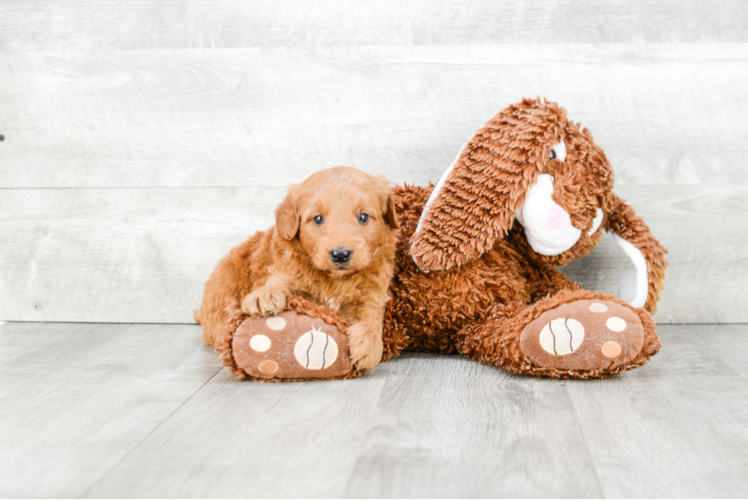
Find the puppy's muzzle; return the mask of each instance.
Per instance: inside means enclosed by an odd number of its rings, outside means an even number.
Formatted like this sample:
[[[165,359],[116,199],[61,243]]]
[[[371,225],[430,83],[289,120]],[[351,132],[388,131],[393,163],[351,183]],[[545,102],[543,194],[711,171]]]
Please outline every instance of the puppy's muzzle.
[[[330,258],[333,263],[340,265],[347,264],[351,260],[353,252],[351,250],[344,248],[337,248],[330,251]]]

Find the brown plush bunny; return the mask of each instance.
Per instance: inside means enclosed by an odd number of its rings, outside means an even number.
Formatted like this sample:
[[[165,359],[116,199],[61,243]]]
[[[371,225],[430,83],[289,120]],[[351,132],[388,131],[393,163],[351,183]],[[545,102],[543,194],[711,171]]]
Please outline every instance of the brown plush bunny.
[[[565,110],[554,103],[527,99],[498,113],[468,141],[435,188],[402,187],[394,192],[401,227],[396,272],[390,288],[392,295],[385,318],[385,360],[405,349],[436,352],[454,352],[516,372],[560,378],[600,378],[642,365],[660,349],[652,314],[655,310],[666,268],[665,250],[629,206],[613,193],[613,171],[603,151],[593,143],[590,133],[567,119]],[[600,227],[612,232],[635,266],[622,277],[621,295],[624,300],[585,290],[555,269],[589,253],[601,238]]]
[[[468,141],[435,187],[397,187],[393,194],[401,229],[395,273],[390,289],[392,297],[385,312],[383,361],[397,355],[404,349],[442,353],[457,352],[477,361],[500,366],[513,372],[560,378],[600,378],[645,364],[660,348],[653,318],[666,269],[665,250],[629,206],[613,193],[613,171],[603,151],[593,143],[590,133],[567,119],[566,112],[555,103],[527,99],[498,113]],[[635,266],[621,278],[621,299],[585,290],[555,269],[589,253],[601,239],[601,228],[611,232]],[[340,378],[360,375],[349,368],[298,372],[296,365],[309,360],[305,350],[293,357],[300,339],[277,353],[269,350],[248,364],[285,360],[282,367],[274,365],[273,379]],[[221,360],[232,367],[232,345],[248,344],[264,320],[248,319],[243,333],[229,324]],[[292,339],[310,337],[302,310],[298,311]]]

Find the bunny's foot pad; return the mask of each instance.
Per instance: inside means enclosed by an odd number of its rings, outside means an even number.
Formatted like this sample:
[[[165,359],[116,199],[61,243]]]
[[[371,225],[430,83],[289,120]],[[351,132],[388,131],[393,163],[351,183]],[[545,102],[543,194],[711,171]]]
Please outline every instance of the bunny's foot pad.
[[[345,331],[347,324],[337,312],[302,299],[289,298],[286,310],[277,315],[268,317],[250,317],[237,310],[231,315],[227,329],[223,337],[217,344],[216,348],[219,359],[239,377],[263,381],[283,381],[351,378],[362,374],[353,367],[349,357],[347,337]]]
[[[525,355],[535,366],[560,370],[588,370],[595,371],[602,370],[606,371],[629,364],[639,356],[645,344],[645,329],[639,315],[629,307],[616,302],[604,300],[577,300],[559,306],[546,311],[527,325],[522,331],[520,339],[520,348]]]

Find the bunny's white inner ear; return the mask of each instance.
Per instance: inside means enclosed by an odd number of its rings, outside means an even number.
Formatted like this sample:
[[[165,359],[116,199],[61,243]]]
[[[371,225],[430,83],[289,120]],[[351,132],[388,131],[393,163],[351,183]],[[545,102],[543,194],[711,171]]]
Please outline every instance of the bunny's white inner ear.
[[[588,233],[589,236],[592,236],[600,227],[603,221],[604,215],[602,209],[598,208],[596,210],[596,215],[593,219],[592,223],[592,227]]]
[[[432,204],[438,196],[446,181],[456,165],[467,144],[465,143],[458,153],[451,165],[448,168],[442,175],[436,185],[425,205],[418,222],[414,235],[420,231],[422,223]]]
[[[420,217],[415,231],[414,236],[420,231],[423,221],[427,213],[429,212],[431,204],[435,201],[449,176],[452,172],[464,150],[468,143],[465,143],[458,153],[454,160],[447,170],[443,173],[431,194],[426,203]]]
[[[613,233],[614,240],[632,262],[633,266],[627,269],[621,277],[619,285],[619,298],[627,302],[633,307],[639,308],[645,306],[648,294],[648,274],[646,261],[642,253],[633,245],[624,239]]]

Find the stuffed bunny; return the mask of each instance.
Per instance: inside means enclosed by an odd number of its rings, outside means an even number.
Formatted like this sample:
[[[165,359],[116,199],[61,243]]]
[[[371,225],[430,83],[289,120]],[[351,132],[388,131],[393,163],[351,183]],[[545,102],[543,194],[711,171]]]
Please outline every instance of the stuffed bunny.
[[[666,251],[630,207],[613,193],[613,171],[602,149],[595,145],[589,132],[568,120],[564,109],[547,101],[526,99],[501,111],[469,140],[433,189],[405,186],[394,193],[401,228],[396,269],[384,326],[385,359],[405,349],[438,352],[458,352],[477,361],[500,366],[513,372],[560,378],[599,378],[643,365],[660,347],[652,317],[663,285]],[[603,228],[611,233],[634,265],[621,280],[621,299],[585,290],[555,269],[589,253],[600,240]]]

